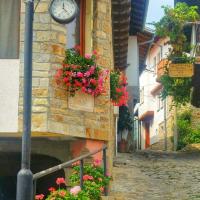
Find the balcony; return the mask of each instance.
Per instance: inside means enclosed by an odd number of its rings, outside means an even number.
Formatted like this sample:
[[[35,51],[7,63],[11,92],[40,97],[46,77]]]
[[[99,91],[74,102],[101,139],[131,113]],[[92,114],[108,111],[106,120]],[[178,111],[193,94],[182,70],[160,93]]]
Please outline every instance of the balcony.
[[[167,63],[168,65],[168,60],[167,59],[164,59],[160,60],[161,61],[157,64],[156,69],[156,77],[157,75],[156,80],[158,82],[160,82],[160,78],[164,75],[166,69]]]

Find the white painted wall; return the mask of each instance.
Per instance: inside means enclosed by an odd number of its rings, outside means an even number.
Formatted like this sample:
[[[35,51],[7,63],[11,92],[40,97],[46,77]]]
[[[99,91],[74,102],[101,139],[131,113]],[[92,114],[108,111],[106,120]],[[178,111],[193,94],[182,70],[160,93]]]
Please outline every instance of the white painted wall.
[[[138,55],[138,51],[137,36],[130,36],[128,42],[128,55],[127,62],[129,65],[126,71],[126,73],[128,80],[128,85],[131,86],[139,86],[139,66]]]
[[[20,62],[19,60],[11,59],[13,60],[0,59],[0,132],[17,132],[18,130],[18,111],[19,91],[19,70]]]
[[[158,84],[156,81],[156,71],[154,71],[154,57],[158,55],[161,50],[160,44],[162,47],[162,57],[165,58],[169,50],[169,46],[167,45],[166,44],[167,39],[163,40],[161,40],[157,41],[157,45],[153,45],[155,46],[149,51],[146,62],[147,67],[150,71],[147,70],[143,71],[139,78],[139,87],[141,91],[143,87],[144,89],[144,101],[142,104],[140,101],[139,112],[139,117],[147,111],[154,111],[154,118],[149,122],[151,123],[150,128],[150,144],[153,144],[157,142],[159,138],[158,137],[158,130],[159,124],[163,122],[164,120],[164,109],[162,109],[158,110],[158,104],[157,102],[158,96],[153,96],[151,93],[152,89],[156,87]],[[141,148],[144,149],[145,147],[145,132],[144,127],[142,122],[141,125]]]

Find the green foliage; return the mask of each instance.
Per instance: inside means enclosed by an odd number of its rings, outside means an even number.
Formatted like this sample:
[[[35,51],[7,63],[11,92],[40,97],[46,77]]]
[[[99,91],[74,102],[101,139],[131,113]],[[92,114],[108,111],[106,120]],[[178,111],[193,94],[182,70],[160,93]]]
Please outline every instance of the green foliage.
[[[178,116],[177,122],[178,134],[179,134],[178,139],[178,149],[182,149],[184,147],[188,144],[196,143],[200,143],[200,127],[197,127],[193,128],[191,124],[191,110],[186,110]]]
[[[86,192],[90,200],[99,200],[101,199],[101,195],[105,187],[106,186],[108,185],[111,179],[111,177],[107,176],[105,178],[103,169],[101,166],[94,163],[93,165],[90,164],[84,165],[83,187],[83,191]],[[72,186],[81,184],[80,183],[80,166],[75,166],[74,165],[72,174],[70,177],[70,183]]]
[[[190,95],[192,84],[192,79],[190,78],[173,78],[168,75],[169,74],[164,74],[160,79],[161,84],[162,82],[163,88],[163,89],[161,93],[161,98],[164,99],[168,96],[173,96],[173,100],[176,105],[180,105],[180,104],[184,105],[190,101]]]
[[[187,38],[184,31],[184,27],[187,22],[193,22],[199,19],[200,17],[198,13],[198,6],[189,6],[185,3],[177,3],[174,9],[168,6],[163,6],[164,12],[164,16],[158,23],[154,23],[156,30],[156,35],[163,37],[169,37],[169,43],[172,48],[169,53],[168,58],[170,62],[175,64],[180,63],[195,63],[195,58],[188,56],[185,52],[191,50],[190,44],[187,40]],[[161,82],[164,88],[161,95],[164,99],[167,95],[173,96],[174,102],[176,105],[181,104],[185,104],[189,102],[191,95],[190,96],[192,86],[192,82],[191,78],[173,78],[168,75],[167,68],[165,75],[161,77]]]
[[[189,44],[187,43],[186,45],[186,40],[187,40],[186,36],[184,33],[184,27],[187,22],[192,22],[198,20],[200,17],[198,13],[198,7],[196,6],[189,6],[185,3],[177,3],[174,9],[168,6],[163,6],[164,12],[164,16],[159,22],[155,23],[153,23],[156,29],[156,35],[160,36],[161,37],[169,37],[170,39],[169,43],[171,44],[173,49],[173,53],[172,54],[178,55],[182,55],[182,53],[188,49]]]
[[[120,86],[119,80],[120,78],[120,72],[118,71],[114,71],[110,73],[110,87],[111,93],[110,91],[111,98],[113,101],[117,101],[120,97],[120,92],[119,94],[116,90],[116,88],[119,88]]]
[[[130,131],[133,129],[133,125],[134,123],[131,115],[129,111],[127,106],[121,106],[119,110],[119,114],[118,127],[119,131],[122,131],[126,129]]]

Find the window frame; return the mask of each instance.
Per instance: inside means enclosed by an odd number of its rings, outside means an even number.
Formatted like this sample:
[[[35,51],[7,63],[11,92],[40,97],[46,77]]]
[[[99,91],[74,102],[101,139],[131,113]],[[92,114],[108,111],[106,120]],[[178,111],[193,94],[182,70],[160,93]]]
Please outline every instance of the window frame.
[[[86,0],[80,0],[80,54],[83,55],[84,55],[85,51],[85,29],[86,13]]]

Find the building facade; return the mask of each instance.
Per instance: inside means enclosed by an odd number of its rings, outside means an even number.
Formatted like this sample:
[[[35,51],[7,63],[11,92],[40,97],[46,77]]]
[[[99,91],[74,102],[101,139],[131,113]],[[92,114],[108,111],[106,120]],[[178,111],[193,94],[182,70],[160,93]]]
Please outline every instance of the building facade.
[[[165,65],[164,62],[167,56],[169,49],[169,45],[167,45],[167,39],[162,39],[156,38],[152,43],[148,52],[146,62],[146,68],[142,72],[139,79],[140,81],[140,101],[138,113],[138,117],[140,122],[140,141],[141,149],[149,148],[159,150],[172,150],[173,148],[172,142],[174,121],[173,115],[172,98],[168,96],[164,101],[161,97],[162,86],[159,82],[159,78],[164,72]]]
[[[71,24],[63,25],[56,23],[50,16],[48,11],[51,0],[43,0],[35,7],[34,20],[33,43],[32,115],[32,150],[31,169],[33,173],[40,171],[71,159],[81,154],[100,148],[104,144],[108,144],[109,165],[111,170],[111,164],[114,153],[115,135],[115,122],[113,110],[113,106],[110,101],[109,79],[106,83],[106,94],[95,98],[85,94],[79,93],[71,98],[67,92],[56,84],[54,77],[57,68],[61,66],[65,56],[65,49],[70,48],[76,45],[80,45],[82,53],[90,53],[95,49],[98,53],[98,64],[109,70],[114,69],[113,53],[111,1],[105,0],[91,1],[93,0],[83,0],[77,1],[79,8],[79,12],[78,16]],[[0,5],[0,94],[0,147],[1,169],[0,180],[1,190],[0,199],[15,199],[16,183],[16,175],[20,168],[21,138],[23,130],[22,124],[23,118],[23,91],[24,51],[24,29],[25,5],[23,0],[1,0]],[[38,192],[47,190],[55,176],[64,175],[64,170],[38,183]],[[96,156],[101,159],[101,153]]]

